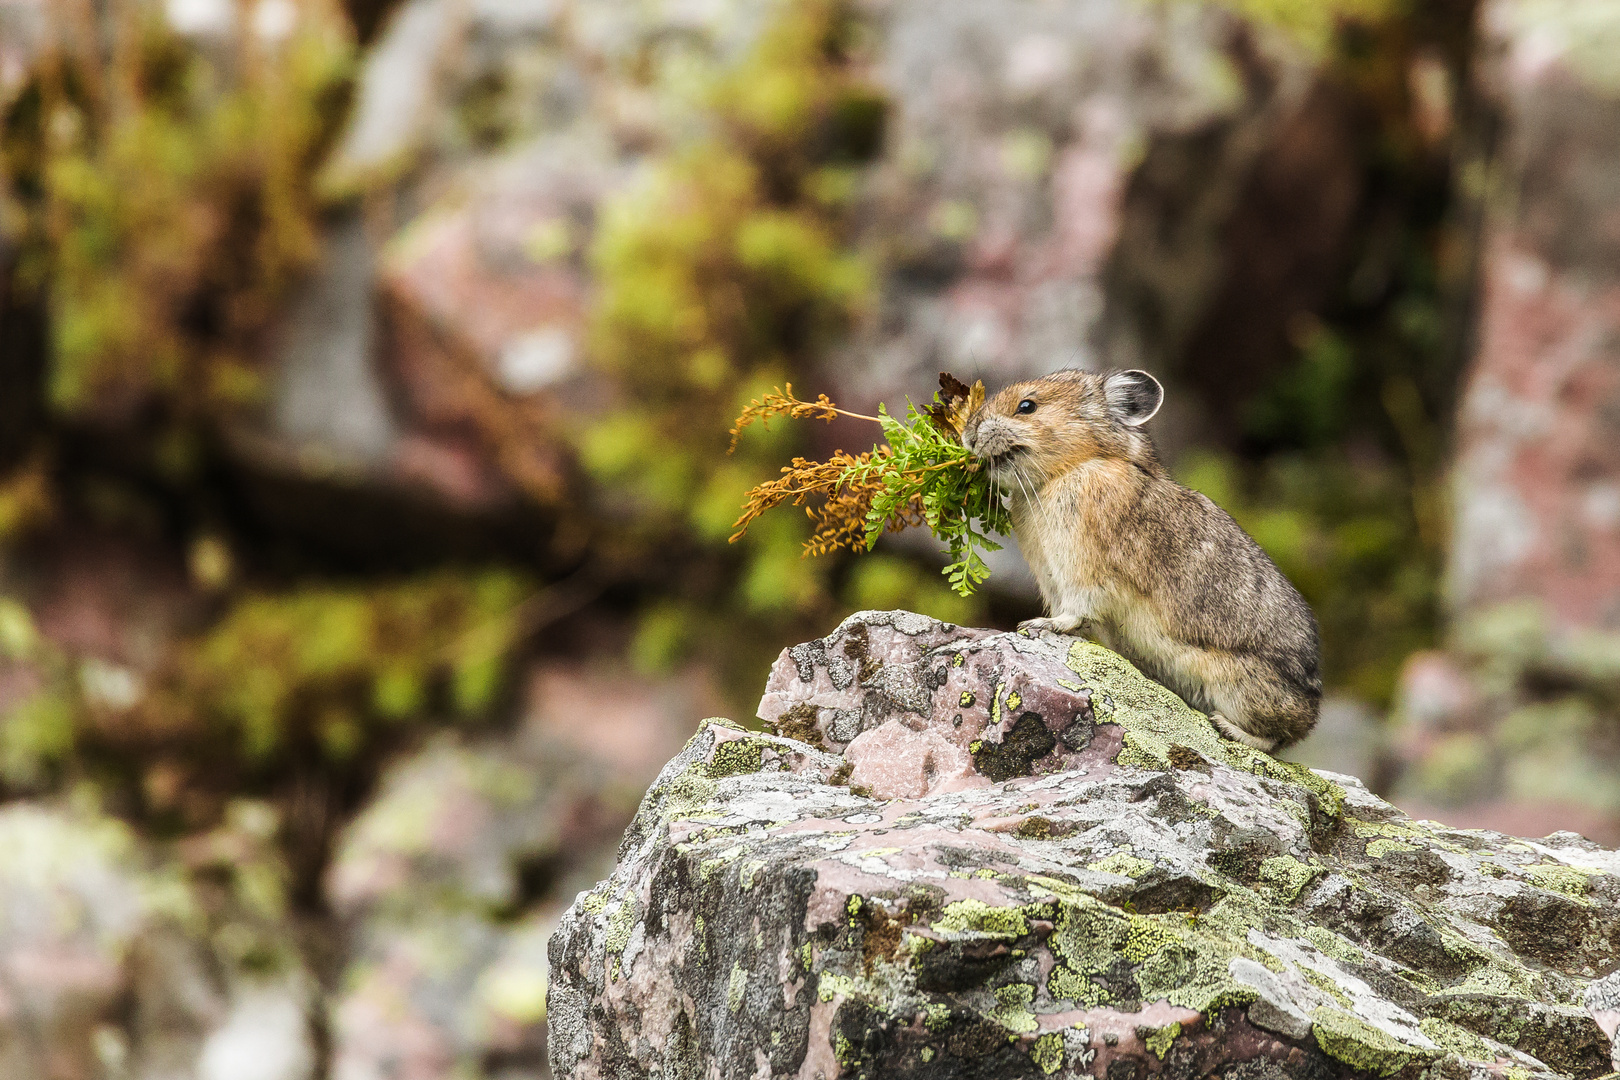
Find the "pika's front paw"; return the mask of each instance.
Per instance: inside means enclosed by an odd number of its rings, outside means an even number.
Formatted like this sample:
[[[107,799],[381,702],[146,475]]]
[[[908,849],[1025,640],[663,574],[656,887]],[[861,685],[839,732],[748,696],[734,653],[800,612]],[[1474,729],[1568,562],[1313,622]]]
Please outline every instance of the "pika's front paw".
[[[1080,627],[1081,619],[1060,616],[1037,618],[1023,621],[1018,626],[1019,633],[1032,637],[1043,631],[1053,631],[1059,633],[1068,634]]]

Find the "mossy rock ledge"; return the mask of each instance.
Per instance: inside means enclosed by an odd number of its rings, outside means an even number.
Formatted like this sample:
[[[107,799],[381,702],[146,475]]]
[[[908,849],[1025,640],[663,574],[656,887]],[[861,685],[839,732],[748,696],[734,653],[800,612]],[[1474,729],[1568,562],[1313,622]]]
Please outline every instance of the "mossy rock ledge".
[[[1306,770],[1220,738],[1205,718],[1106,649],[1081,639],[965,629],[906,612],[860,612],[826,638],[787,649],[775,666],[759,711],[775,735],[708,720],[649,790],[622,844],[614,876],[578,897],[550,943],[549,1044],[554,1073],[565,1078],[990,1078],[1305,1077],[1589,1077],[1609,1072],[1620,990],[1620,857],[1567,832],[1535,841],[1411,820],[1348,776]]]

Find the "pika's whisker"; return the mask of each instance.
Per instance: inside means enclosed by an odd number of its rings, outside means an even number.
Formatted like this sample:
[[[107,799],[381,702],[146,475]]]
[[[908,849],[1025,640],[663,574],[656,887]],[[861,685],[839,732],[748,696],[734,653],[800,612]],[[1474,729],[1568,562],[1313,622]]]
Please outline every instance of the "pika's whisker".
[[[1014,465],[1012,469],[1013,477],[1023,491],[1026,499],[1033,503],[1033,497],[1024,479],[1020,470]]]
[[[1031,479],[1024,474],[1030,488],[1037,510],[1044,516],[1044,505],[1040,495],[1039,486]],[[1022,475],[1023,471],[1020,465],[1019,470]]]

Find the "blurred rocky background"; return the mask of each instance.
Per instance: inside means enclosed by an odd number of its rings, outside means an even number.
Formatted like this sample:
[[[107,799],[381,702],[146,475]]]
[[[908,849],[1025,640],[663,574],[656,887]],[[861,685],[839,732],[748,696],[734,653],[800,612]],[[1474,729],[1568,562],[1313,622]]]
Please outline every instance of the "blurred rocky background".
[[[1009,626],[1037,603],[1013,553],[972,601],[946,590],[931,546],[900,536],[862,558],[800,559],[804,524],[785,514],[726,544],[742,493],[796,451],[866,448],[875,434],[855,421],[754,432],[727,457],[729,420],[751,395],[787,380],[856,410],[928,396],[941,369],[998,382],[1067,365],[1151,367],[1171,390],[1155,433],[1178,475],[1227,506],[1304,590],[1322,620],[1330,701],[1301,761],[1358,774],[1409,811],[1463,826],[1620,839],[1620,3],[1590,0],[0,0],[0,1075],[51,1079],[421,1080],[544,1077],[545,941],[563,907],[605,872],[643,789],[707,714],[750,717],[772,658],[860,607],[906,607],[957,622]]]

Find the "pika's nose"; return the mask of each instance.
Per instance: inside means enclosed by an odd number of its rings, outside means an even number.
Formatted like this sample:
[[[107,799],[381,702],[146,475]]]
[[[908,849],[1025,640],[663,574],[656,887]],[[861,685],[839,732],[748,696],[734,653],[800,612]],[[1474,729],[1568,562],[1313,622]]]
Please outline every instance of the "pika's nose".
[[[971,452],[973,451],[979,430],[979,421],[975,418],[969,421],[964,428],[962,436],[962,442],[964,447]]]

